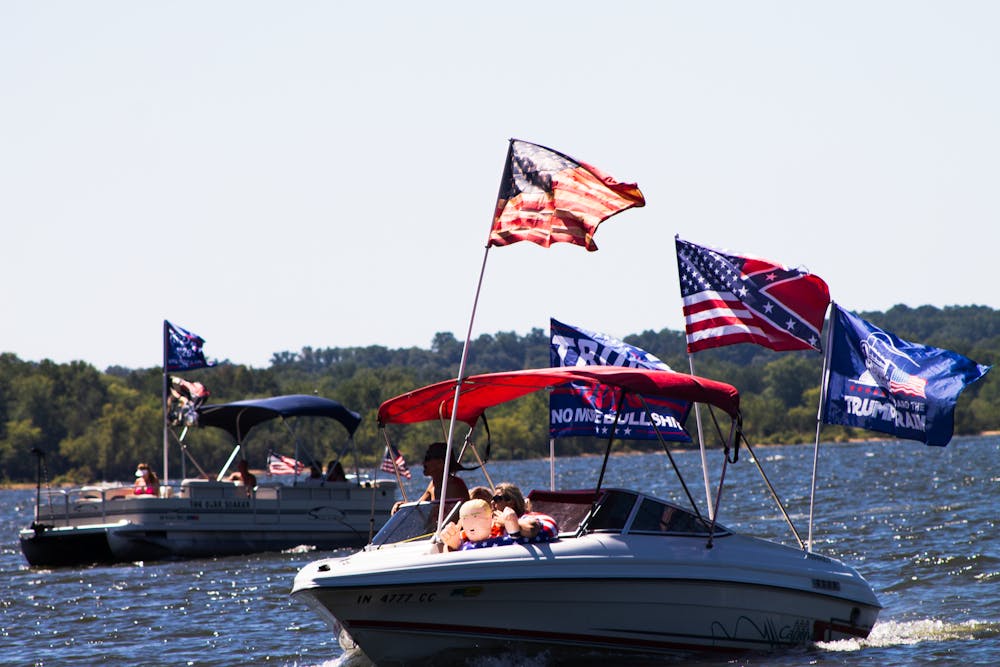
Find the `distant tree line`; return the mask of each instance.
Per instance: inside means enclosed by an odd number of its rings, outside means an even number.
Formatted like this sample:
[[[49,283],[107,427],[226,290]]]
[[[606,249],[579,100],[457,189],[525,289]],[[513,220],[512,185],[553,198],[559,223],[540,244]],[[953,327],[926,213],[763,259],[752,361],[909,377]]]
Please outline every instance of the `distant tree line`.
[[[43,452],[47,478],[53,482],[130,479],[137,461],[147,461],[158,471],[162,466],[162,369],[107,368],[103,373],[86,363],[29,362],[9,353],[0,355],[0,482],[34,481],[37,461],[32,450]],[[381,402],[419,386],[456,376],[463,345],[452,333],[436,333],[428,349],[383,347],[311,348],[274,354],[268,368],[256,369],[224,361],[211,368],[180,374],[188,380],[202,382],[211,391],[210,404],[290,393],[314,394],[334,399],[364,416],[354,440],[356,451],[345,459],[346,465],[373,466],[385,448],[374,417]],[[696,374],[729,382],[740,389],[745,429],[752,443],[811,443],[815,436],[822,358],[819,352],[776,353],[755,345],[742,344],[704,351],[694,356]],[[909,307],[898,305],[888,311],[859,313],[863,318],[907,340],[952,350],[991,366],[1000,358],[1000,312],[983,306]],[[547,397],[541,392],[491,411],[489,418],[492,458],[525,458],[545,455],[548,450]],[[468,363],[469,374],[545,366],[549,365],[549,332],[535,328],[524,336],[509,331],[482,335],[472,341]],[[962,393],[955,415],[955,435],[1000,429],[1000,387],[991,374]],[[342,428],[315,420],[295,419],[291,425],[307,459],[323,463],[339,455],[347,440]],[[218,429],[191,428],[183,442],[195,461],[184,464],[186,475],[198,474],[196,464],[214,475],[233,449],[227,435]],[[623,340],[656,355],[678,372],[690,370],[683,332],[665,329],[626,336]],[[389,428],[389,435],[409,462],[420,463],[426,442],[445,439],[440,424]],[[246,451],[252,467],[262,467],[269,447],[289,456],[295,452],[283,424],[270,424],[255,431]],[[559,453],[598,452],[604,444],[585,438],[559,440]],[[823,425],[823,441],[880,436],[873,432]],[[176,479],[181,471],[177,428],[170,440],[171,477]],[[485,453],[486,438],[480,426],[474,434],[480,453]],[[632,449],[658,448],[658,444],[629,441]]]

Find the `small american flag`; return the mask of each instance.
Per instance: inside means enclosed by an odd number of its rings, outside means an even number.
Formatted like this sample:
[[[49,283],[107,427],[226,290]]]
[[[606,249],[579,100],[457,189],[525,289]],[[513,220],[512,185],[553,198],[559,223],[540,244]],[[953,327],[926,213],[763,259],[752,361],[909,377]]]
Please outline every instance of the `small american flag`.
[[[294,460],[294,458],[271,453],[268,457],[268,473],[272,475],[299,474],[304,470],[305,466],[301,461]]]
[[[889,379],[889,391],[893,394],[904,394],[916,397],[926,398],[926,388],[927,380],[921,377],[907,373],[898,369],[894,368],[890,371]]]
[[[412,475],[402,454],[393,446],[389,443],[381,463],[381,470],[394,474],[398,471],[399,474],[407,479],[411,479]]]

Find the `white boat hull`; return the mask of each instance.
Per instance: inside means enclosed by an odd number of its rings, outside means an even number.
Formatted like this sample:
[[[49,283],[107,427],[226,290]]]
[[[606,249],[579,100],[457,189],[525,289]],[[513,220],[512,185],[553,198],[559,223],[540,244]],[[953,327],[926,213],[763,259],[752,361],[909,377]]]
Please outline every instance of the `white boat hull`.
[[[228,482],[193,480],[184,482],[177,494],[169,497],[134,496],[128,487],[107,489],[94,487],[64,491],[46,491],[33,526],[20,531],[21,548],[29,564],[42,566],[234,555],[281,550],[303,545],[324,549],[364,546],[387,519],[395,498],[395,482],[364,483],[340,482],[295,486],[263,485],[249,498],[244,488]]]
[[[881,608],[870,588],[857,573],[837,561],[736,534],[717,538],[710,550],[704,538],[623,536],[594,534],[541,545],[516,545],[445,554],[429,553],[429,543],[363,552],[341,560],[326,560],[308,565],[296,578],[293,593],[347,632],[371,660],[380,665],[433,661],[479,649],[559,653],[666,654],[694,651],[768,650],[822,640],[867,636]]]

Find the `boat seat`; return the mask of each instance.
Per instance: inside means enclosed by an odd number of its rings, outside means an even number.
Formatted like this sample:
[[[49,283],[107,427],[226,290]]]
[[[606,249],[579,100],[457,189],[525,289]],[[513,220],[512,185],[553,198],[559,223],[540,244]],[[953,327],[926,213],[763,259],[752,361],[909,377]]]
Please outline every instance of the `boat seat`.
[[[597,495],[594,490],[549,491],[536,489],[531,491],[528,496],[530,503],[531,511],[539,512],[551,516],[559,526],[560,534],[575,534],[583,520],[589,512]]]

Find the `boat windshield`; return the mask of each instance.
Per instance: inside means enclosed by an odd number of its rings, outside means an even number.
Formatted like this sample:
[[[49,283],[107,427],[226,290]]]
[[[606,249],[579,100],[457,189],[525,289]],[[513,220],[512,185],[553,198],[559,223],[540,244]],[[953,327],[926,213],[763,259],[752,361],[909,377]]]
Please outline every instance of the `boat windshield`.
[[[598,495],[594,491],[554,492],[532,492],[532,507],[540,506],[541,511],[559,517],[561,533],[576,532],[578,527],[584,532],[599,532],[666,535],[709,536],[710,524],[692,512],[673,504],[632,491],[620,489],[604,489]],[[714,536],[729,534],[729,530],[716,523]],[[573,515],[566,508],[579,507],[586,502],[585,509],[579,510]],[[590,505],[596,498],[597,502],[593,515],[589,515]]]
[[[701,519],[691,512],[671,504],[662,502],[649,498],[644,497],[629,528],[630,533],[708,536],[710,527]],[[715,535],[728,534],[727,530],[716,523],[715,530]]]
[[[585,527],[586,532],[621,532],[625,527],[638,497],[636,493],[617,490],[608,490],[597,506],[594,515],[587,520]]]
[[[377,548],[387,545],[413,541],[430,538],[435,533],[438,517],[438,502],[426,501],[401,505],[374,537],[369,548]],[[461,500],[446,501],[452,503],[450,507],[446,507],[446,515],[445,522],[455,520]]]

